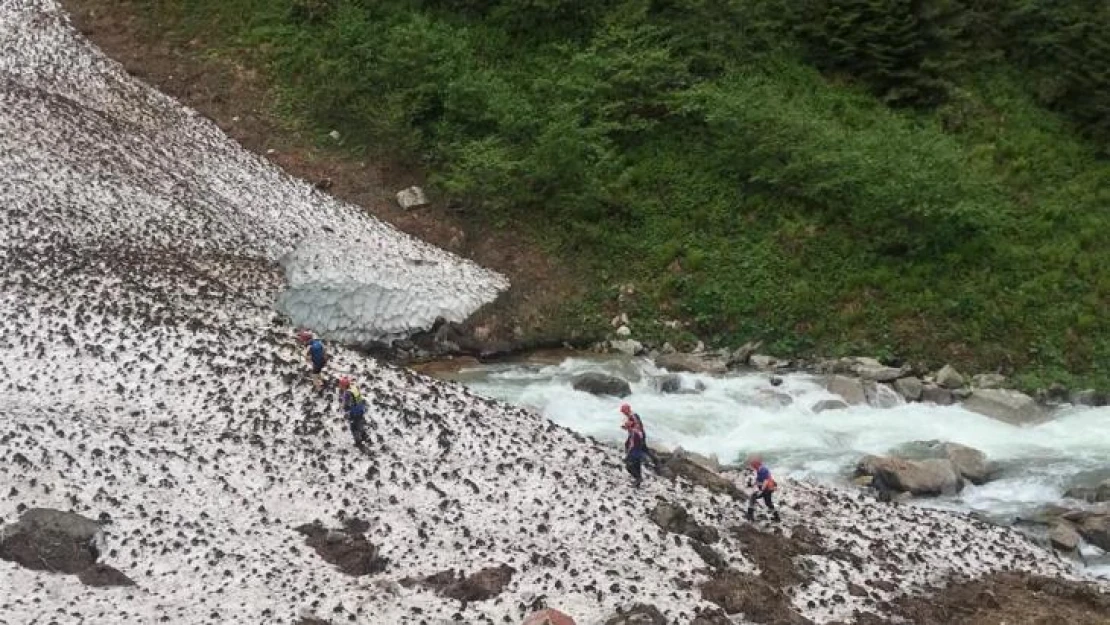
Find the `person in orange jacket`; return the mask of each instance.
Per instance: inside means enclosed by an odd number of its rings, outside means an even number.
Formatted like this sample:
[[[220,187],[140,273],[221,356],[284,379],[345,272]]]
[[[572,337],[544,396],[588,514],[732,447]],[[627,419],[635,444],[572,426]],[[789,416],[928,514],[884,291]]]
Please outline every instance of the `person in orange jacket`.
[[[772,496],[777,487],[769,469],[765,466],[759,458],[755,458],[750,461],[750,466],[755,472],[755,484],[756,490],[750,497],[746,515],[747,521],[754,521],[754,508],[758,500],[762,499],[767,507],[772,512],[773,518],[776,522],[781,521],[780,516],[773,503]]]

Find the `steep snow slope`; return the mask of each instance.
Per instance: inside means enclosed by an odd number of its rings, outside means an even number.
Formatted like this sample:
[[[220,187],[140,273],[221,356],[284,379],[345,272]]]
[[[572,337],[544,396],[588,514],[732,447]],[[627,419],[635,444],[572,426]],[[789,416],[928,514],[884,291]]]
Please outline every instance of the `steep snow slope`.
[[[130,245],[145,250],[174,249],[179,253],[216,259],[231,256],[285,262],[288,287],[279,301],[294,320],[345,342],[366,341],[429,326],[439,315],[458,322],[508,285],[502,277],[412,238],[288,176],[227,138],[214,124],[133,79],[77,35],[54,4],[46,0],[5,0],[0,6],[0,169],[6,174],[0,184],[7,206],[3,221],[5,249],[28,243],[11,238],[28,238],[13,222],[25,220],[35,237],[80,246]]]
[[[107,518],[104,561],[136,580],[136,588],[91,588],[68,576],[26,570],[0,560],[0,622],[171,623],[288,623],[309,612],[337,623],[516,622],[539,599],[591,624],[636,601],[656,605],[674,622],[687,623],[704,603],[696,586],[711,574],[688,538],[660,531],[646,513],[661,499],[679,503],[696,519],[722,530],[714,549],[737,571],[757,570],[735,527],[746,527],[739,502],[688,484],[648,478],[644,490],[630,489],[614,450],[585,440],[532,413],[476,397],[461,388],[384,366],[337,348],[332,370],[355,374],[370,402],[370,455],[353,450],[333,399],[312,393],[291,330],[270,306],[286,282],[276,259],[292,252],[295,263],[334,263],[349,284],[378,286],[397,295],[366,320],[390,319],[403,310],[429,311],[450,292],[475,305],[503,285],[498,277],[401,235],[324,197],[232,146],[215,128],[129,79],[74,34],[52,3],[39,0],[0,0],[0,415],[0,523],[12,523],[24,507],[54,507]],[[942,512],[891,506],[806,484],[787,484],[782,494],[784,526],[820,539],[828,550],[801,557],[813,580],[785,590],[794,607],[814,620],[847,619],[857,610],[878,612],[899,587],[1006,569],[1068,574],[1068,567],[1013,532]],[[368,537],[389,561],[384,572],[353,579],[319,558],[292,528],[319,519],[331,527],[355,516],[369,523]],[[516,570],[504,594],[468,605],[398,581],[456,568],[468,573],[503,563]],[[304,238],[359,233],[366,246],[298,248]],[[849,582],[868,586],[867,596],[849,593]]]

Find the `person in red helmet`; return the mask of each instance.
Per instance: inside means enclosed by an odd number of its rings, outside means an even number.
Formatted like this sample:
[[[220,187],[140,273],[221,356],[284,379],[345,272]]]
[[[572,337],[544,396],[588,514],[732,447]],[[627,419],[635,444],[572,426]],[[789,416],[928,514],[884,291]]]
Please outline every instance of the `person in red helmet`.
[[[297,338],[300,343],[305,346],[305,355],[312,368],[313,382],[314,387],[318,391],[322,389],[324,383],[322,371],[328,360],[328,356],[323,343],[319,338],[314,337],[312,333],[306,330],[303,330],[297,333]]]
[[[751,495],[746,513],[747,521],[754,521],[754,508],[758,500],[762,499],[767,507],[771,511],[773,519],[777,522],[782,520],[772,501],[772,495],[777,488],[777,484],[771,475],[770,471],[758,457],[750,460],[750,465],[755,473],[755,485],[756,491]]]
[[[625,425],[637,429],[642,439],[643,454],[651,461],[652,469],[658,472],[661,466],[657,455],[651,450],[646,441],[646,433],[643,422],[640,416],[632,410],[631,406],[627,403],[623,403],[620,407],[620,411],[625,417]],[[622,426],[623,429],[629,429],[626,427]]]
[[[341,399],[347,421],[356,446],[361,448],[368,439],[365,431],[366,421],[365,423],[366,402],[358,388],[352,382],[351,378],[343,375],[338,382],[338,386],[342,394]]]
[[[627,431],[627,437],[625,443],[625,466],[632,477],[634,487],[639,488],[642,481],[642,462],[646,454],[646,448],[642,431],[630,419],[626,419],[621,427]]]

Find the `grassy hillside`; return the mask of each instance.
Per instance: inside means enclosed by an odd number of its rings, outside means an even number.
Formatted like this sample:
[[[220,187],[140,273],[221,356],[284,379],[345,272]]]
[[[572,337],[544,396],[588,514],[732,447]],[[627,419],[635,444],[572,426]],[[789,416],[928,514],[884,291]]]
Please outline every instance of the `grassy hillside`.
[[[475,221],[520,232],[595,276],[595,296],[583,305],[596,323],[614,310],[617,283],[637,285],[631,316],[638,337],[664,333],[655,320],[681,317],[699,337],[729,345],[760,337],[779,353],[868,353],[1015,371],[1030,385],[1051,382],[1110,384],[1110,93],[1110,9],[1104,2],[831,0],[465,0],[164,0],[149,2],[150,13],[180,38],[200,38],[216,54],[238,54],[266,68],[283,97],[289,119],[325,134],[338,129],[355,153],[405,158],[428,170],[439,195],[453,198]]]

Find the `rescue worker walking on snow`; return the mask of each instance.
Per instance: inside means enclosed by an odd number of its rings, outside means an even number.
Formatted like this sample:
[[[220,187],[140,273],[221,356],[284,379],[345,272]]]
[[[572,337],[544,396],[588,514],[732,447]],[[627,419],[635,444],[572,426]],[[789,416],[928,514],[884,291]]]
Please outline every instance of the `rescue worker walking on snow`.
[[[777,484],[771,475],[770,471],[758,457],[750,461],[750,466],[755,472],[755,486],[756,490],[750,497],[746,517],[749,522],[754,521],[754,508],[758,500],[762,499],[767,507],[771,511],[774,521],[779,522],[781,518],[772,501],[772,495],[777,488]]]
[[[356,447],[362,448],[364,444],[368,439],[365,431],[366,421],[365,423],[366,402],[358,388],[354,385],[349,377],[345,376],[340,379],[338,384],[342,395],[342,404]]]
[[[620,406],[621,413],[626,417],[626,423],[630,424],[638,430],[643,440],[643,451],[647,458],[650,459],[653,468],[657,473],[660,468],[660,463],[658,457],[648,446],[646,442],[646,433],[643,422],[640,416],[634,412],[629,404],[625,403]]]
[[[305,355],[312,368],[313,384],[314,388],[318,391],[322,389],[324,383],[322,371],[328,360],[325,348],[321,339],[314,337],[312,333],[307,331],[300,331],[297,336],[300,343],[305,346]]]
[[[627,431],[628,435],[625,444],[626,457],[625,458],[625,464],[626,468],[633,478],[634,487],[638,488],[641,484],[642,480],[642,461],[646,454],[646,447],[644,441],[644,437],[641,429],[636,426],[634,420],[627,419],[623,422],[621,427]]]

